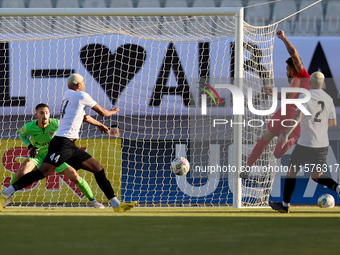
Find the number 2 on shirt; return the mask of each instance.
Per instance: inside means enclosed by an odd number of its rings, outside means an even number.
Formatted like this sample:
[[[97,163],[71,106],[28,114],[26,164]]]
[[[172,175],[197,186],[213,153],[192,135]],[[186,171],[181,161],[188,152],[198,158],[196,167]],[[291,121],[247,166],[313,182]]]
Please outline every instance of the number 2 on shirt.
[[[62,119],[65,113],[66,108],[68,104],[69,100],[63,100],[61,105],[60,114],[61,112],[61,117]]]
[[[325,105],[324,101],[318,101],[318,105],[321,105],[321,110],[317,112],[314,118],[314,122],[321,122],[321,119],[318,119],[319,115],[321,114],[324,109]]]

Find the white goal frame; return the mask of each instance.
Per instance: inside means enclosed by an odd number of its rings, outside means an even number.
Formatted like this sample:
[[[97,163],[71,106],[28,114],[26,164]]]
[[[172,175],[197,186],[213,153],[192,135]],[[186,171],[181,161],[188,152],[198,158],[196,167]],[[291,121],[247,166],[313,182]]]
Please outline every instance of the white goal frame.
[[[222,15],[231,16],[235,16],[235,85],[242,90],[243,84],[242,80],[244,71],[243,66],[243,21],[244,23],[243,7],[223,7],[219,8],[137,8],[57,8],[0,8],[0,16],[82,16],[185,16],[217,16]],[[240,125],[234,128],[234,154],[233,162],[236,169],[241,169],[242,163],[242,126]],[[233,174],[233,181],[234,185],[233,194],[233,208],[241,208],[241,197],[242,193],[241,182],[238,171]],[[242,115],[235,115],[234,118],[235,122],[242,122]]]

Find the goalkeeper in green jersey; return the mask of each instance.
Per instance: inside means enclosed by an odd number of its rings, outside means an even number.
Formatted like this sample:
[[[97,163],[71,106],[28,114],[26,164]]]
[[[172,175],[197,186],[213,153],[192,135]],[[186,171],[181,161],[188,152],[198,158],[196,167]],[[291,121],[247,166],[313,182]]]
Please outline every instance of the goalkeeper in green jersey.
[[[36,107],[36,114],[37,120],[26,123],[19,131],[19,136],[22,141],[29,148],[29,156],[20,166],[16,173],[11,177],[10,185],[14,184],[19,179],[24,175],[39,168],[47,153],[50,140],[53,138],[57,130],[59,123],[58,119],[49,118],[50,114],[48,105],[44,104],[38,104]],[[66,163],[62,163],[55,171],[64,175],[73,182],[86,197],[91,201],[91,205],[96,208],[105,208],[102,204],[96,201],[90,187],[86,181],[78,175],[74,168]],[[4,207],[10,203],[12,196],[8,196],[6,201]],[[33,141],[33,145],[27,136],[30,135]]]

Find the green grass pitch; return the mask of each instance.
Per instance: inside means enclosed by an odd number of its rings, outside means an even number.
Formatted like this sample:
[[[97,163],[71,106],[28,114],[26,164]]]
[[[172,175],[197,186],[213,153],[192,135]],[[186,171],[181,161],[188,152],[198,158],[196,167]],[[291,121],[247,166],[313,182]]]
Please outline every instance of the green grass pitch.
[[[137,208],[125,213],[114,213],[112,209],[56,208],[6,208],[0,214],[0,254],[33,254],[60,255],[71,254],[75,255],[131,254],[222,254],[338,254],[340,247],[340,208],[322,209],[315,207],[292,207],[291,214],[282,214],[275,212],[268,208],[260,209],[206,208]]]

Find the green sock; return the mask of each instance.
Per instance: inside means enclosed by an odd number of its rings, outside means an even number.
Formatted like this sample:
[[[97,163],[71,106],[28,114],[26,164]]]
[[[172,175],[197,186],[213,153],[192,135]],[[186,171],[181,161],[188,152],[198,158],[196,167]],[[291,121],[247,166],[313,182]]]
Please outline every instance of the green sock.
[[[16,178],[14,173],[11,179],[10,184],[11,185],[12,185],[17,181],[19,180],[17,179]]]
[[[90,187],[86,181],[82,177],[77,185],[76,183],[76,185],[83,194],[91,201],[95,200],[94,196]]]

